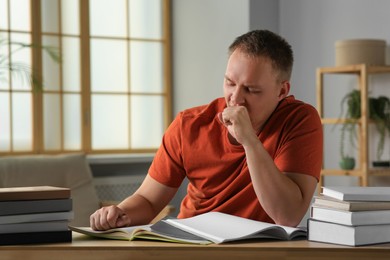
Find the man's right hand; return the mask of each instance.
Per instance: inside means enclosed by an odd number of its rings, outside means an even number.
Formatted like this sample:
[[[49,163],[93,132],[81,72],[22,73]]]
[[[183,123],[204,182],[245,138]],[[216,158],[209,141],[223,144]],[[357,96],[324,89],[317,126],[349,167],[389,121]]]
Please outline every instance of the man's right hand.
[[[129,216],[121,209],[118,207],[114,205],[110,206],[109,206],[101,208],[93,213],[90,217],[90,225],[93,230],[105,230],[119,227],[130,226],[131,220]]]

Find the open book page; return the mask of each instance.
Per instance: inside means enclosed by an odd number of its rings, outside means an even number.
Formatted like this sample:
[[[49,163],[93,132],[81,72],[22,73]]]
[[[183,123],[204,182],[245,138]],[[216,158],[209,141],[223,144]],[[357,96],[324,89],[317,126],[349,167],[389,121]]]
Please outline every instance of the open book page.
[[[81,233],[86,235],[91,236],[110,239],[123,240],[131,240],[133,239],[133,235],[135,231],[150,231],[150,226],[152,225],[143,225],[141,226],[135,226],[129,227],[117,228],[101,231],[94,230],[90,227],[81,227],[69,226],[69,229],[75,232]]]
[[[171,242],[184,242],[188,243],[205,244],[211,244],[212,242],[204,238],[175,227],[171,225],[164,221],[158,221],[157,223],[153,224],[150,228],[152,233],[162,236],[170,238]],[[138,235],[137,233],[137,237],[141,237]]]
[[[87,235],[97,237],[109,239],[126,240],[130,240],[141,239],[159,241],[172,242],[179,243],[202,244],[211,244],[212,242],[206,239],[197,236],[174,227],[164,222],[160,221],[152,225],[147,225],[137,226],[118,228],[102,231],[96,231],[89,227],[80,227],[68,226],[73,231]]]
[[[209,240],[215,243],[220,243],[245,239],[258,238],[269,238],[285,240],[289,240],[299,236],[306,236],[306,228],[295,228],[277,225],[253,220],[243,218],[218,212],[211,212],[203,214],[197,216],[185,219],[170,219],[164,220],[171,225]]]

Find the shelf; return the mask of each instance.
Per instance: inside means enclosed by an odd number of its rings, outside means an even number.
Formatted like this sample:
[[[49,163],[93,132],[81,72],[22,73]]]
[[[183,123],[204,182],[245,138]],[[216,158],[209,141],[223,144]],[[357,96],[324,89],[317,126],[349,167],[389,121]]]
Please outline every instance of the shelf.
[[[353,124],[357,124],[361,123],[361,120],[357,119],[352,119],[334,118],[322,118],[321,121],[322,124],[343,124],[348,123]]]
[[[324,175],[329,175],[346,176],[355,176],[359,177],[361,174],[361,170],[351,170],[333,169],[322,169],[321,174]]]
[[[347,124],[345,123],[352,124],[361,124],[362,122],[362,120],[360,119],[356,119],[338,118],[322,118],[321,121],[322,124]],[[375,121],[370,119],[369,118],[368,123],[371,124],[375,123]]]
[[[331,74],[331,73],[335,74],[340,73],[344,74],[347,73],[360,74],[360,72],[364,69],[366,69],[368,74],[369,74],[390,73],[390,66],[369,66],[365,64],[359,64],[355,65],[344,66],[334,67],[324,67],[317,69],[322,73],[326,73]]]
[[[362,170],[356,169],[352,170],[332,169],[322,169],[321,174],[325,176],[333,175],[334,176],[355,176],[360,177]],[[390,176],[390,168],[372,168],[368,170],[368,175],[373,176]]]
[[[368,103],[369,98],[368,94],[369,90],[369,83],[368,78],[370,75],[381,74],[390,74],[390,66],[372,66],[364,64],[357,64],[355,65],[332,67],[323,67],[316,69],[317,77],[316,81],[317,89],[317,109],[321,118],[322,125],[331,124],[358,124],[359,126],[357,130],[360,138],[358,138],[358,154],[356,159],[359,163],[358,168],[353,170],[331,169],[322,169],[321,173],[320,186],[322,186],[323,179],[322,177],[327,175],[348,176],[354,176],[359,177],[360,186],[368,186],[368,176],[390,176],[390,168],[369,168],[369,156],[368,152],[369,142],[368,136],[369,126],[374,121],[369,119],[368,110],[369,110]],[[361,94],[361,117],[358,119],[334,118],[326,118],[323,113],[324,109],[324,95],[323,91],[324,87],[324,74],[347,74],[356,75],[358,78],[358,88]]]
[[[390,176],[390,167],[388,168],[373,168],[369,170],[369,174],[372,176]]]

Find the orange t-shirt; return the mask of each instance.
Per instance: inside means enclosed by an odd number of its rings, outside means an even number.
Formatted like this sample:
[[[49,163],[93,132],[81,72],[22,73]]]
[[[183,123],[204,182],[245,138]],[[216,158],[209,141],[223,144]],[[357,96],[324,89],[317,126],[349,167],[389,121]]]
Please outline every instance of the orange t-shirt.
[[[219,98],[207,105],[189,109],[179,113],[165,133],[160,147],[149,170],[149,175],[157,181],[171,187],[179,187],[186,176],[189,182],[186,195],[182,202],[178,218],[185,218],[211,211],[218,211],[261,221],[274,222],[264,211],[255,194],[248,169],[244,150],[241,145],[233,145],[229,142],[227,129],[219,120],[217,114],[227,106],[223,98]],[[319,179],[322,161],[323,141],[322,127],[317,111],[311,106],[295,99],[292,95],[280,102],[261,132],[259,138],[281,172],[290,172],[306,174]]]

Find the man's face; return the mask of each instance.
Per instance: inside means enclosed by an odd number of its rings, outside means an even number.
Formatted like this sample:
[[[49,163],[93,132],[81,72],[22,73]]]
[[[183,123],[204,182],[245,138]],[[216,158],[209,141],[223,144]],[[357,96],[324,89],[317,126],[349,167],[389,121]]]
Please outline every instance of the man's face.
[[[262,129],[263,125],[272,113],[278,104],[280,100],[287,96],[289,89],[289,84],[287,81],[283,82],[278,81],[277,74],[272,67],[271,62],[268,58],[260,57],[252,57],[236,49],[229,58],[225,75],[224,84],[224,96],[228,107],[231,106],[245,106],[248,111],[251,122],[253,127],[256,132]]]

